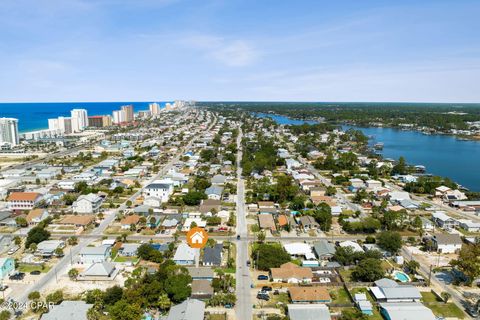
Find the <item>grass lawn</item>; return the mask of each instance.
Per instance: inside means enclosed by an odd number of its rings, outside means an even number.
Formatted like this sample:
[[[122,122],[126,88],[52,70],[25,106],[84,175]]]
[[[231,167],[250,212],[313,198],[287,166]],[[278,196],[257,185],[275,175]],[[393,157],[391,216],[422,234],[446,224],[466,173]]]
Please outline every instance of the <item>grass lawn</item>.
[[[431,292],[421,292],[423,302],[429,303],[444,302],[440,300],[439,300],[436,295]]]
[[[339,271],[342,276],[344,281],[346,282],[350,282],[351,280],[351,276],[352,270],[350,269],[351,270],[344,269],[340,269],[340,271]]]
[[[427,307],[431,309],[436,316],[447,317],[455,317],[460,319],[464,319],[464,314],[462,310],[453,303],[446,303],[438,302],[440,303],[436,303],[426,304]]]
[[[114,262],[131,262],[135,264],[139,259],[140,258],[134,257],[129,257],[121,256],[117,256],[114,260]]]
[[[332,298],[332,303],[335,304],[341,304],[350,303],[352,302],[346,290],[342,287],[339,288],[330,290],[329,291],[329,292]]]
[[[209,315],[208,315],[206,319],[211,320],[227,320],[227,318],[226,314],[211,314]]]
[[[49,266],[44,266],[44,268],[41,267],[43,266],[20,264],[18,267],[18,271],[26,273],[29,273],[33,271],[37,271],[37,270],[43,273],[49,272],[48,271],[52,268]]]
[[[431,309],[436,316],[447,317],[455,317],[460,319],[464,319],[464,314],[462,310],[457,306],[453,303],[445,303],[437,298],[438,297],[431,292],[421,292],[423,302],[427,307]]]

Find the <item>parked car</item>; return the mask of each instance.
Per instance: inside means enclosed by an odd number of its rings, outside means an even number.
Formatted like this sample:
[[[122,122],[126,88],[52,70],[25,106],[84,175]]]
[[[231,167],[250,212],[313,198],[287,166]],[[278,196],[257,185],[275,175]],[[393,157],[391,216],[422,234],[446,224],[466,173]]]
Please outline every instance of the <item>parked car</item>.
[[[249,267],[250,267],[250,263],[251,265],[250,260],[247,260],[246,262],[246,266]]]
[[[262,289],[262,291],[269,292],[267,291],[272,291],[273,290],[272,287],[268,286],[263,286]]]
[[[269,277],[266,275],[259,275],[257,278],[257,280],[269,280]]]
[[[25,278],[25,273],[21,272],[17,273],[16,273],[10,276],[9,277],[10,280],[23,280],[24,276]]]
[[[270,297],[269,297],[268,293],[260,291],[260,292],[257,293],[257,299],[262,300],[269,301]]]
[[[275,295],[279,295],[280,294],[279,290],[274,290],[273,294]]]
[[[237,235],[237,240],[240,240],[240,235]]]
[[[31,271],[30,274],[33,275],[40,275],[41,273],[41,271],[37,270],[33,270],[35,271]]]

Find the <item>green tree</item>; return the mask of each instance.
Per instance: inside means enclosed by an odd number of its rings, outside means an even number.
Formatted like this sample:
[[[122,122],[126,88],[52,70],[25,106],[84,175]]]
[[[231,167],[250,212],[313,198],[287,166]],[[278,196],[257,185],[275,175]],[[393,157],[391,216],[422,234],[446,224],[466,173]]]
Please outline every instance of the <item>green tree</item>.
[[[271,268],[278,267],[283,264],[291,260],[290,256],[280,245],[276,244],[271,244],[263,243],[257,245],[254,249],[252,253],[252,259],[257,262],[257,268],[260,270],[268,270]]]
[[[43,241],[48,239],[50,237],[50,233],[42,227],[40,226],[36,226],[29,231],[27,235],[26,244],[25,242],[25,247],[29,247],[33,243],[37,244]]]
[[[171,306],[172,303],[167,294],[162,294],[159,296],[158,303],[158,308],[163,312],[167,311]]]
[[[56,305],[60,304],[63,300],[64,299],[62,290],[58,290],[46,296],[46,300],[48,303],[50,302]]]
[[[476,244],[463,245],[459,253],[458,258],[450,262],[451,265],[456,268],[460,271],[467,277],[466,284],[471,285],[473,280],[480,276],[480,243],[474,243]]]
[[[68,275],[71,280],[77,280],[77,279],[79,275],[79,271],[77,269],[73,268],[68,271]]]
[[[401,235],[397,232],[385,231],[380,233],[377,237],[377,243],[379,247],[393,254],[397,253],[401,248],[402,246],[402,240]]]
[[[444,303],[447,303],[451,296],[451,294],[447,292],[442,292],[441,295],[442,299],[443,297]]]
[[[37,291],[33,291],[29,293],[28,298],[30,300],[36,300],[40,299],[40,293]]]
[[[371,282],[375,281],[384,277],[385,273],[381,265],[381,260],[373,258],[367,258],[361,261],[360,261],[358,265],[353,269],[351,276],[356,281]]]
[[[139,305],[134,303],[130,303],[125,300],[120,300],[109,308],[109,314],[112,320],[137,320],[141,319],[142,314],[142,310]]]

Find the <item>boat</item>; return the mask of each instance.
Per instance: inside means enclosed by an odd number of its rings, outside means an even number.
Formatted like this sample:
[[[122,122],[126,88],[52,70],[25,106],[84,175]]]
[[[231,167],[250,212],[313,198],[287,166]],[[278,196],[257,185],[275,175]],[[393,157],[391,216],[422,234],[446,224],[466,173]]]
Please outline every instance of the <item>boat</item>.
[[[374,145],[374,149],[378,150],[382,150],[384,146],[385,145],[381,142],[379,142]]]
[[[414,167],[416,172],[423,173],[426,171],[426,167],[422,165],[417,165],[415,166]]]

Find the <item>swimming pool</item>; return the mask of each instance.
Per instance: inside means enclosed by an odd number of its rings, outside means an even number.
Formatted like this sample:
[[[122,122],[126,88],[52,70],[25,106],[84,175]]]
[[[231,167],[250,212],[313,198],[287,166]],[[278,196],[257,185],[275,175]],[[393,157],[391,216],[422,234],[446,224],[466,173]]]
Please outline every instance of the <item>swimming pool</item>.
[[[401,271],[394,271],[393,275],[395,279],[403,283],[405,282],[409,282],[411,281],[409,276],[405,273]]]

